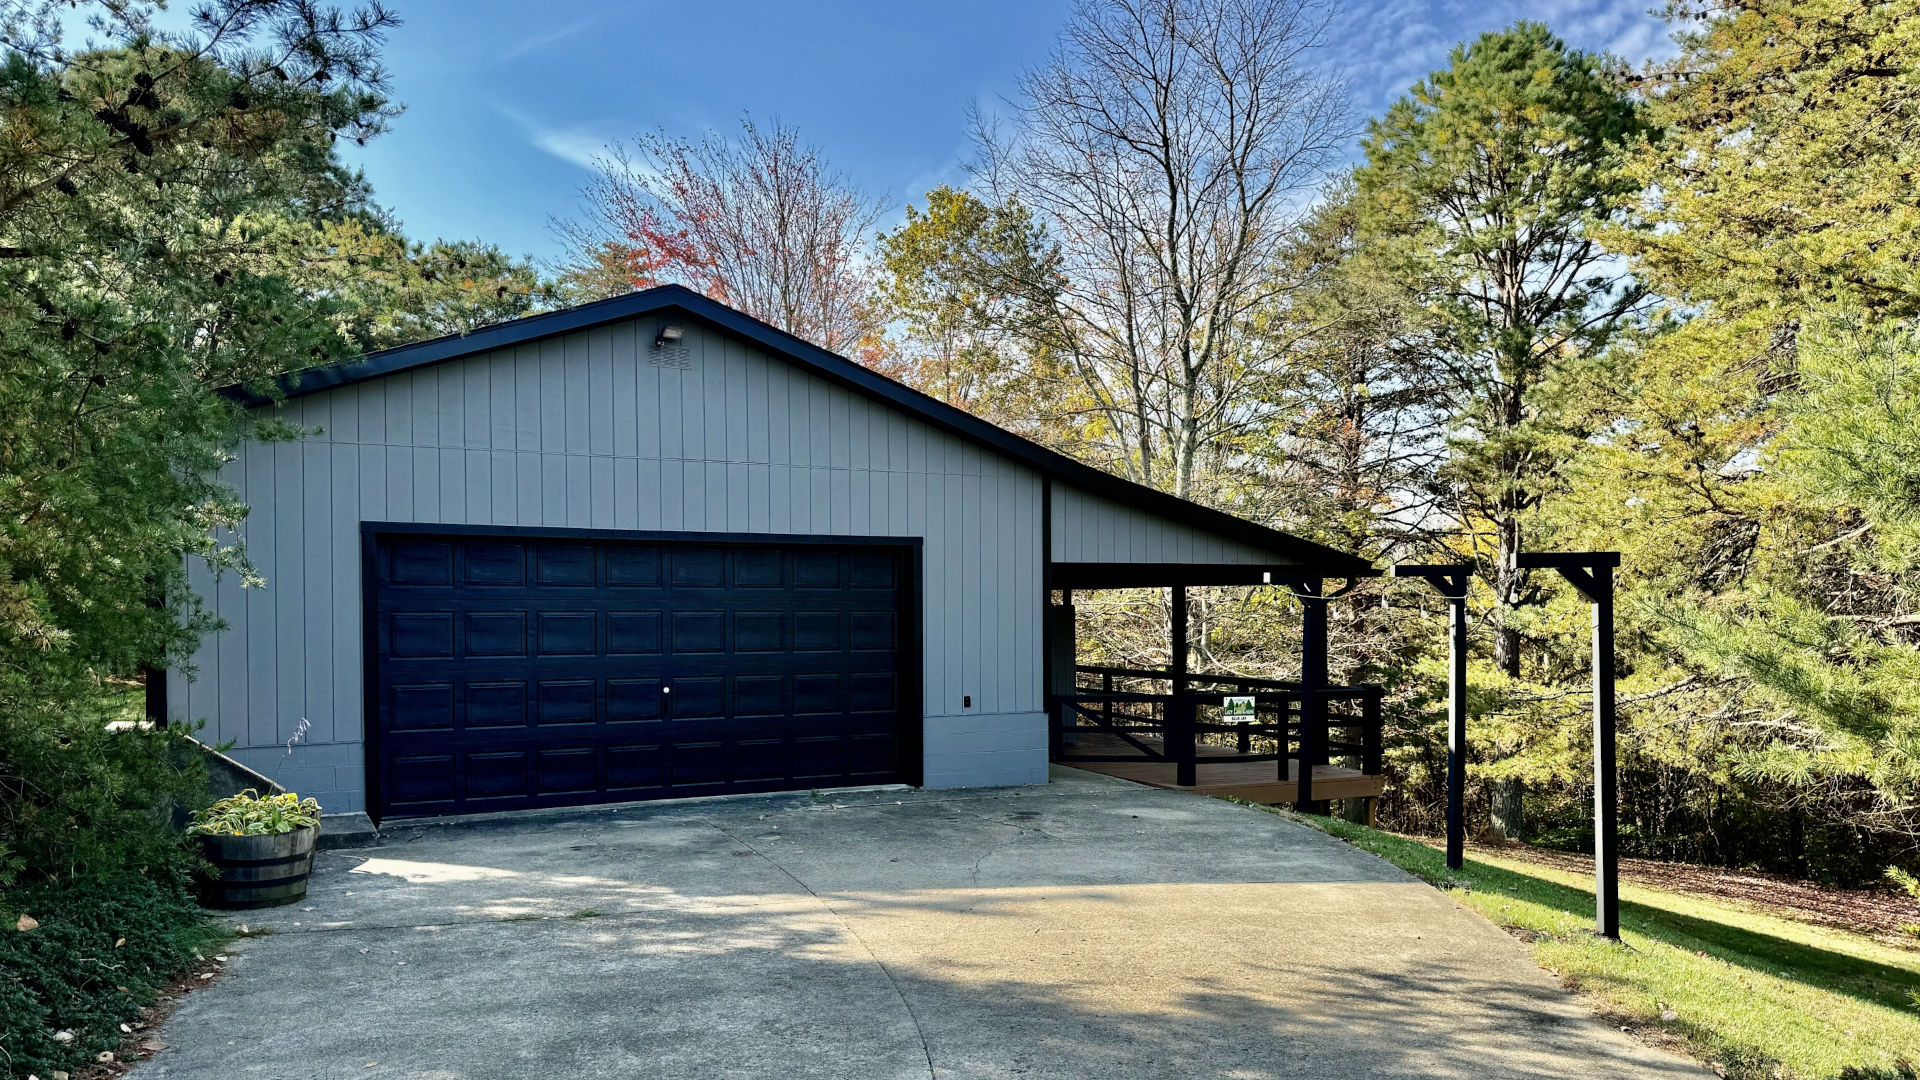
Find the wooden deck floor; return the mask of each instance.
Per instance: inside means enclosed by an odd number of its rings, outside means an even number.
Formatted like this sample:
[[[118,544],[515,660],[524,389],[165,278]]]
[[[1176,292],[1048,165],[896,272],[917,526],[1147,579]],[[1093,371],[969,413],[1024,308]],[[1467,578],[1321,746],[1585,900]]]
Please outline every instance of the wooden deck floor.
[[[1084,762],[1064,761],[1060,764],[1153,786],[1210,795],[1224,795],[1267,804],[1292,804],[1297,796],[1299,761],[1289,758],[1287,780],[1279,780],[1277,761],[1208,763],[1207,758],[1233,754],[1230,749],[1202,744],[1199,748],[1195,787],[1185,788],[1177,786],[1175,763],[1147,760],[1116,762]],[[1314,767],[1312,795],[1316,800],[1378,796],[1384,791],[1384,777],[1341,766],[1321,765]],[[1116,755],[1133,753],[1136,749],[1115,736],[1099,733],[1083,733],[1076,736],[1067,754]],[[1158,748],[1158,739],[1142,739],[1149,745]]]

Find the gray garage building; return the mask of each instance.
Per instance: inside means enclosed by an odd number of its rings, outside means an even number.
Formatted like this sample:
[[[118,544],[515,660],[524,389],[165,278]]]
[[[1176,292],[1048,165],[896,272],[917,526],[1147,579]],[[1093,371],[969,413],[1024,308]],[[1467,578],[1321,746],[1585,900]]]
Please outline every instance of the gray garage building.
[[[194,570],[194,584],[226,625],[164,683],[168,718],[206,720],[206,740],[233,743],[231,755],[338,812],[368,811],[374,818],[890,782],[943,787],[1043,782],[1048,765],[1047,693],[1073,638],[1044,630],[1055,589],[1240,582],[1367,573],[1362,560],[1090,469],[692,292],[671,285],[385,352],[287,380],[284,402],[253,401],[310,432],[304,439],[244,444],[225,475],[251,508],[243,536],[265,588]]]

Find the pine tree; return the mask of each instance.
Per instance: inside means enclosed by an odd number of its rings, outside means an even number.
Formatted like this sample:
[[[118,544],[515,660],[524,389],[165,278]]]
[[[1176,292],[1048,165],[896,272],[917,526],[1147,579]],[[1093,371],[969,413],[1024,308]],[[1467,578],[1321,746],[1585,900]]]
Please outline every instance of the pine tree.
[[[1920,705],[1911,692],[1917,646],[1915,517],[1920,505],[1913,426],[1920,401],[1914,321],[1920,317],[1920,215],[1909,180],[1920,163],[1919,26],[1897,5],[1841,0],[1749,0],[1672,5],[1681,55],[1649,74],[1650,112],[1663,136],[1643,141],[1629,166],[1648,194],[1636,226],[1603,234],[1668,305],[1661,332],[1645,339],[1588,397],[1604,433],[1572,478],[1589,529],[1602,523],[1634,539],[1641,621],[1652,636],[1642,662],[1694,687],[1669,704],[1669,724],[1708,720],[1734,783],[1794,817],[1865,826],[1886,836],[1919,834]]]
[[[1454,49],[1449,66],[1433,73],[1370,125],[1357,178],[1363,234],[1391,260],[1433,322],[1430,347],[1443,381],[1454,439],[1442,480],[1451,493],[1450,515],[1469,536],[1496,598],[1493,664],[1509,680],[1522,676],[1523,609],[1541,604],[1547,593],[1515,564],[1529,522],[1553,484],[1556,471],[1571,451],[1555,410],[1541,408],[1540,396],[1574,365],[1602,350],[1641,300],[1638,288],[1607,267],[1608,254],[1593,240],[1593,226],[1619,217],[1636,194],[1637,182],[1621,168],[1626,148],[1647,130],[1642,107],[1627,90],[1612,59],[1571,49],[1539,23],[1521,23]],[[1520,832],[1520,786],[1515,780],[1496,804],[1496,825],[1511,834]]]

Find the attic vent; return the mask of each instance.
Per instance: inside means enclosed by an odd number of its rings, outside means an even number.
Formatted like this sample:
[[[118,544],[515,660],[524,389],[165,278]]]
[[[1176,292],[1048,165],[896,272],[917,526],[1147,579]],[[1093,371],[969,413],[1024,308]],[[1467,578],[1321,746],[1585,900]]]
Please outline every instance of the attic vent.
[[[659,367],[681,369],[690,369],[692,365],[689,351],[686,345],[681,343],[659,345],[650,350],[649,359],[654,366]]]

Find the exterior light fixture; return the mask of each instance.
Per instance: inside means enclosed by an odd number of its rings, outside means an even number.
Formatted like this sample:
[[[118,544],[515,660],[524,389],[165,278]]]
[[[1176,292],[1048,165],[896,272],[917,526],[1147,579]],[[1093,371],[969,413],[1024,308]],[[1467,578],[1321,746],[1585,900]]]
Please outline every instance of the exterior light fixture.
[[[680,344],[684,337],[684,329],[678,326],[662,325],[653,343],[655,348],[661,348]]]

